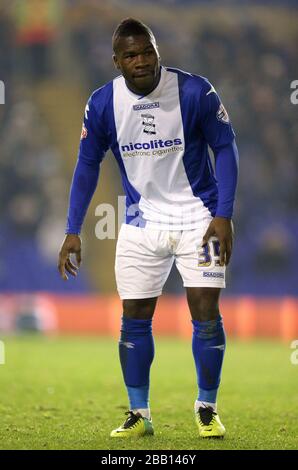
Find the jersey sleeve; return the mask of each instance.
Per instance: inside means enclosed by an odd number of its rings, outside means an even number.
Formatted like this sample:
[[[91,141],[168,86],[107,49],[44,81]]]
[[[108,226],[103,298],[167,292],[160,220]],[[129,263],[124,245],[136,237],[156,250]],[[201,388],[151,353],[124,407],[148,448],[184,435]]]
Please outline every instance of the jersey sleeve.
[[[218,185],[218,200],[217,204],[216,217],[232,218],[238,176],[239,166],[239,158],[237,146],[234,139],[233,142],[214,151],[215,159],[215,168]]]
[[[109,146],[106,135],[103,118],[99,114],[95,107],[91,96],[86,106],[85,110],[80,143],[77,163],[74,172],[70,192],[66,229],[66,234],[79,234],[89,205],[96,188],[99,176],[99,172],[100,164]]]
[[[232,142],[235,138],[235,134],[230,121],[229,116],[216,91],[212,85],[205,79],[201,91],[199,107],[200,128],[207,142],[212,149],[213,150],[222,146],[224,146]]]
[[[94,102],[92,96],[91,96],[86,105],[84,114],[78,158],[82,156],[88,161],[100,163],[109,147],[107,140],[102,114],[97,110]]]

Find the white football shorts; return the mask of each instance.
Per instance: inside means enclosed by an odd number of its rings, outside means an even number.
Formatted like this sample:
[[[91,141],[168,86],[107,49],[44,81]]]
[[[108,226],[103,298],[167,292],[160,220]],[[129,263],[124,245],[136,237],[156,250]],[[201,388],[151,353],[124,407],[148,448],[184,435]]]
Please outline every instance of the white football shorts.
[[[141,228],[127,224],[122,224],[118,238],[116,252],[115,269],[117,289],[121,299],[139,299],[155,297],[161,295],[163,287],[168,277],[174,261],[182,278],[184,287],[204,287],[225,288],[225,266],[219,266],[219,243],[215,236],[211,238],[206,246],[202,248],[202,241],[211,219],[198,228],[189,230],[172,231]]]

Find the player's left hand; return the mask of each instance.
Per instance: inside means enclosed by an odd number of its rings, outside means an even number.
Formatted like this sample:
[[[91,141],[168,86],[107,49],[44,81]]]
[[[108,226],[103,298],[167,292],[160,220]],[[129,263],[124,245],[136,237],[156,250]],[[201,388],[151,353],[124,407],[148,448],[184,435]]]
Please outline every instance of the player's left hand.
[[[208,243],[209,239],[213,236],[217,237],[220,244],[220,266],[228,265],[231,256],[233,244],[234,232],[233,223],[231,219],[220,217],[215,217],[211,222],[203,238],[202,246],[204,246]]]

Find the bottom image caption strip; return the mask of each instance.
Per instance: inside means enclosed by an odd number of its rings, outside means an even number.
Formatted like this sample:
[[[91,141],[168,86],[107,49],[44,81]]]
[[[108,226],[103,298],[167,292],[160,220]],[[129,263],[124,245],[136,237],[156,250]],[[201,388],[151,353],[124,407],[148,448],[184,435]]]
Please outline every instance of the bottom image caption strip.
[[[131,469],[135,464],[162,465],[173,464],[186,465],[190,465],[194,464],[197,455],[183,454],[144,454],[145,455],[131,456],[117,456],[110,454],[101,457],[101,465],[126,465]]]

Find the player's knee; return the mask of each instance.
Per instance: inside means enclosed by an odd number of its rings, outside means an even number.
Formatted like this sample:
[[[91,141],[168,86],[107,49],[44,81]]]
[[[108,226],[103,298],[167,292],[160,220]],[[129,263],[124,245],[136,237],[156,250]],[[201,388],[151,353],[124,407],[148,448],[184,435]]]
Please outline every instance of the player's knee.
[[[205,321],[214,320],[218,317],[219,313],[219,305],[218,303],[219,299],[220,289],[212,288],[187,288],[187,298],[192,318],[193,319],[199,321]]]
[[[156,304],[157,298],[151,298],[147,299],[128,299],[123,301],[123,316],[127,318],[142,319],[151,319],[153,316]]]

